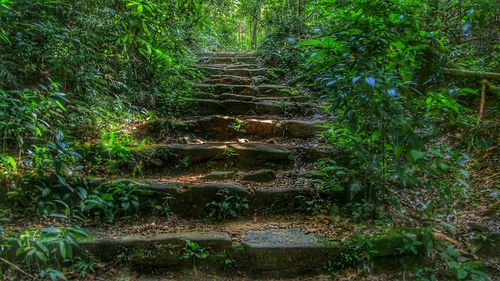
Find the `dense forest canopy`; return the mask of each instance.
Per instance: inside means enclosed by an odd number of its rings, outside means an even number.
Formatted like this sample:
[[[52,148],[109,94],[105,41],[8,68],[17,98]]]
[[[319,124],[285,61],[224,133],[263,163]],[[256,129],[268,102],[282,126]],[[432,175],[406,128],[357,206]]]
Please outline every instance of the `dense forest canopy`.
[[[163,173],[176,178],[188,177],[217,165],[212,162],[230,162],[231,171],[241,162],[251,162],[251,153],[232,146],[231,142],[277,146],[262,153],[274,155],[296,143],[308,149],[282,158],[295,161],[293,167],[311,170],[314,195],[293,197],[293,210],[313,216],[341,217],[354,225],[413,227],[421,233],[398,247],[398,252],[427,258],[408,270],[416,280],[494,280],[498,273],[498,255],[493,260],[468,246],[469,226],[482,229],[478,237],[485,243],[498,231],[499,141],[498,129],[500,6],[496,0],[67,0],[0,0],[0,278],[25,277],[56,280],[70,278],[85,280],[85,275],[97,272],[95,258],[77,254],[80,240],[90,237],[86,226],[100,225],[113,226],[125,218],[147,215],[171,218],[177,205],[167,196],[136,183],[125,183],[120,179],[139,178],[146,180]],[[239,219],[253,202],[222,189],[213,196],[220,199],[202,205],[211,221]],[[329,270],[361,265],[368,274],[375,255],[368,243],[346,245],[349,254],[342,253],[336,262],[324,261]],[[203,152],[178,152],[180,146],[213,143],[214,132],[221,137],[230,126],[231,137],[216,140],[224,146],[223,155],[196,170],[194,158],[204,159]],[[275,126],[265,138],[252,139],[249,117],[265,119],[268,124],[300,124],[298,132]],[[206,259],[209,254],[198,244],[187,241],[181,256],[192,261]],[[324,157],[325,153],[314,154],[308,147],[325,147],[340,157]],[[275,164],[267,175],[274,181],[285,169]],[[208,127],[212,135],[197,138],[197,132]],[[213,128],[199,120],[217,120]],[[315,161],[298,160],[306,154]],[[269,163],[256,163],[252,170]],[[345,198],[341,203],[331,197]],[[259,155],[256,162],[268,157]]]

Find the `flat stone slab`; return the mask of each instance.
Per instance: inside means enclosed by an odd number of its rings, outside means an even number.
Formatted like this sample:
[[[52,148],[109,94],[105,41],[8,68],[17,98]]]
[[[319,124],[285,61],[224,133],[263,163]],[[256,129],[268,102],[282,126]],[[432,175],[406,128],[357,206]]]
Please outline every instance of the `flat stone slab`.
[[[187,156],[190,163],[194,163],[202,161],[215,160],[235,160],[241,163],[256,163],[256,164],[269,161],[270,162],[281,162],[290,160],[291,151],[281,146],[272,144],[256,143],[238,144],[240,143],[220,144],[214,143],[216,144],[197,144],[175,145],[170,145],[168,147],[172,153],[181,159]]]
[[[95,256],[100,258],[105,261],[116,261],[117,257],[125,255],[132,264],[149,266],[164,267],[190,266],[190,261],[182,259],[183,250],[187,241],[195,242],[204,248],[220,252],[232,249],[232,240],[228,233],[220,232],[203,233],[199,232],[186,232],[184,233],[170,233],[162,234],[151,237],[126,236],[113,239],[109,238],[85,241],[80,242],[80,247],[76,250],[90,253]]]
[[[205,63],[234,63],[238,62],[249,63],[253,63],[257,62],[257,58],[254,56],[225,56],[227,57],[221,56],[213,56],[211,57],[203,57],[199,59],[200,62]]]
[[[242,241],[242,245],[243,245],[249,248],[258,249],[272,249],[295,248],[335,248],[334,244],[324,237],[314,234],[308,234],[299,229],[278,229],[280,230],[254,231],[248,232]]]
[[[267,69],[262,69],[256,68],[258,69],[242,68],[222,68],[206,66],[203,66],[198,68],[201,71],[206,73],[210,75],[228,75],[241,76],[252,77],[257,76],[266,75],[268,71]]]
[[[216,245],[230,247],[232,242],[231,238],[228,233],[222,232],[210,232],[206,233],[196,232],[187,232],[183,233],[169,233],[161,234],[156,236],[145,238],[140,238],[132,236],[128,236],[122,237],[118,239],[112,240],[116,243],[122,245],[127,245],[150,244],[152,243],[157,244],[162,244],[179,243],[183,244],[187,241],[190,241],[206,245],[209,244],[212,246]]]
[[[226,100],[200,99],[190,99],[190,106],[186,111],[186,113],[192,113],[202,115],[215,115],[220,114],[229,115],[233,114],[244,115],[252,115],[256,114],[261,115],[270,115],[281,116],[288,114],[305,116],[312,115],[320,110],[319,108],[310,103],[302,102],[294,102],[270,100],[255,101],[233,100],[230,99]]]
[[[208,67],[211,68],[225,69],[229,70],[242,69],[260,69],[260,66],[255,63],[244,63],[238,62],[240,63],[233,63],[229,64],[219,63],[218,64],[212,63],[199,63],[198,66],[200,68]],[[212,74],[207,76],[212,77]]]
[[[204,92],[196,92],[192,94],[194,99],[211,100],[216,100],[220,101],[229,100],[252,101],[252,102],[267,101],[297,102],[301,102],[305,103],[311,101],[312,99],[311,97],[304,95],[280,95],[282,94],[276,95],[256,96],[248,95],[244,95],[229,93],[216,94]]]
[[[261,85],[257,86],[249,85],[243,85],[221,84],[201,84],[195,86],[198,90],[215,94],[229,93],[242,94],[254,95],[259,96],[257,95],[279,94],[284,95],[288,94],[291,89],[290,87],[278,85]]]
[[[215,52],[203,52],[196,54],[200,57],[230,57],[249,56],[256,56],[256,53],[254,52],[219,52],[213,51]]]
[[[256,118],[239,118],[222,115],[211,115],[182,122],[171,129],[176,133],[181,134],[193,134],[198,137],[204,138],[221,140],[230,139],[239,136],[244,137],[248,136],[267,137],[280,137],[285,136],[305,139],[315,137],[327,130],[321,126],[327,123],[321,120],[280,120],[280,118],[254,119]],[[162,132],[162,124],[163,120],[156,120],[148,124],[148,134],[155,136]]]

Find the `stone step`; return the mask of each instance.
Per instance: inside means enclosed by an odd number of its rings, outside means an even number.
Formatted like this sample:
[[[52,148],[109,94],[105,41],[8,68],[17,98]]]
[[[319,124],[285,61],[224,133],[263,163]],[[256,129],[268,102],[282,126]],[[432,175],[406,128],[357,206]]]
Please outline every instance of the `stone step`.
[[[203,52],[201,53],[197,53],[198,57],[253,57],[251,56],[255,57],[257,53],[253,52]]]
[[[203,171],[212,170],[223,168],[271,168],[290,167],[300,159],[300,163],[311,163],[323,158],[335,159],[338,163],[345,163],[345,153],[329,146],[293,146],[289,147],[281,145],[262,143],[245,143],[223,142],[214,142],[216,143],[162,145],[158,144],[154,145],[148,145],[136,148],[131,148],[131,152],[137,162],[141,163],[143,167],[143,173],[147,174],[156,173],[161,169],[161,171],[168,169],[172,172]],[[127,172],[125,167],[120,171],[125,174]]]
[[[219,115],[213,115],[211,116],[198,118],[187,121],[176,122],[175,125],[167,120],[157,120],[147,123],[145,129],[149,136],[154,136],[158,137],[158,134],[162,134],[166,131],[175,134],[189,134],[202,137],[206,139],[233,139],[237,137],[247,137],[249,136],[261,138],[277,137],[300,138],[315,138],[327,129],[321,126],[327,125],[325,121],[317,120],[292,120],[244,118],[238,118]]]
[[[198,70],[205,73],[209,75],[227,75],[242,76],[249,77],[260,76],[264,76],[268,73],[268,69],[262,68],[252,69],[254,68],[248,68],[248,65],[244,68],[235,68],[233,67],[229,68],[225,68],[209,66],[199,66]]]
[[[205,83],[208,84],[219,84],[240,85],[246,85],[261,84],[261,82],[259,82],[266,79],[259,79],[257,76],[256,79],[255,79],[247,77],[238,76],[226,75],[216,75],[206,78]]]
[[[200,68],[209,68],[224,69],[228,70],[247,69],[253,70],[261,68],[260,67],[260,66],[256,64],[240,63],[219,64],[213,63],[206,63],[208,64],[199,63],[198,66]]]
[[[124,184],[128,186],[135,186],[144,190],[154,191],[154,193],[139,195],[139,200],[144,202],[161,199],[163,204],[168,204],[169,214],[184,218],[210,218],[210,214],[213,209],[209,204],[224,200],[221,193],[226,192],[228,196],[233,196],[230,204],[242,203],[247,204],[247,208],[236,210],[235,217],[243,218],[258,215],[301,213],[308,212],[307,200],[320,200],[324,203],[335,203],[341,206],[346,203],[349,197],[347,191],[318,191],[311,188],[306,188],[301,185],[292,186],[275,189],[250,189],[251,184],[243,185],[232,181],[196,183],[170,182],[160,182],[156,179],[127,179],[109,180],[97,179],[88,180],[90,186],[96,186],[100,184]],[[149,210],[144,206],[140,211],[144,215],[152,215],[155,210]]]
[[[279,228],[280,221],[274,222],[277,228],[266,227],[256,230],[243,230],[235,236],[230,228],[226,231],[213,231],[161,233],[146,235],[115,236],[114,231],[106,236],[93,238],[80,243],[80,250],[88,252],[102,261],[111,263],[118,262],[119,257],[126,257],[126,261],[136,269],[149,271],[155,268],[159,268],[170,271],[185,268],[191,268],[195,267],[199,270],[207,270],[213,272],[223,272],[227,275],[233,275],[237,276],[243,273],[249,274],[254,277],[272,277],[279,278],[295,276],[301,276],[326,272],[328,265],[332,270],[340,256],[353,255],[352,245],[367,245],[357,250],[361,253],[370,251],[370,255],[374,261],[387,262],[388,259],[399,259],[406,255],[410,255],[409,251],[401,250],[401,245],[406,245],[408,241],[421,239],[421,231],[413,228],[387,228],[371,234],[365,232],[361,233],[355,238],[351,237],[341,242],[342,236],[334,240],[302,228]],[[351,264],[342,264],[342,266],[359,266],[354,259]],[[423,251],[422,247],[417,247],[418,252]]]
[[[225,100],[203,99],[191,99],[185,113],[191,113],[197,115],[247,115],[251,115],[255,114],[260,115],[268,115],[283,116],[287,115],[302,116],[311,116],[321,111],[315,104],[301,102],[275,101],[271,100],[259,101]]]
[[[227,57],[219,56],[214,56],[210,57],[203,57],[199,58],[199,62],[204,64],[211,63],[217,64],[226,63],[246,63],[250,64],[257,63],[258,59],[254,56],[225,56]]]
[[[225,100],[235,100],[256,102],[267,101],[278,101],[301,102],[311,102],[314,98],[310,96],[306,95],[285,95],[279,94],[275,96],[268,96],[270,95],[262,96],[257,96],[234,94],[231,93],[215,94],[203,92],[196,92],[191,96],[196,99],[202,99]]]
[[[268,96],[279,95],[288,95],[292,90],[292,88],[286,86],[278,85],[257,85],[259,86],[251,85],[242,85],[220,84],[199,84],[194,86],[198,91],[216,94],[229,93],[243,95],[263,96],[270,95]]]

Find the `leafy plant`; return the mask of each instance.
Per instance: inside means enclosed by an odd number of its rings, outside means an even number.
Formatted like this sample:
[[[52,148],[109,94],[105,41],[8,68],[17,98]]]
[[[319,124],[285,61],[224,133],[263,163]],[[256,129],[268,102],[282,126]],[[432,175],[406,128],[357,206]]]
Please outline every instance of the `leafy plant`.
[[[242,124],[241,120],[237,119],[234,122],[229,125],[230,128],[236,131],[240,131],[241,129]]]
[[[68,102],[64,93],[59,92],[60,84],[53,82],[48,86],[39,85],[40,90],[33,90],[27,89],[15,91],[7,91],[0,88],[0,129],[2,133],[2,150],[4,151],[10,146],[18,146],[20,149],[25,148],[25,140],[32,138],[39,138],[51,132],[54,126],[60,126],[62,119],[62,114],[67,111],[66,107],[62,104]]]
[[[77,239],[85,238],[89,235],[82,229],[76,226],[62,228],[49,227],[33,231],[26,231],[22,233],[17,237],[3,237],[2,241],[6,241],[16,244],[16,255],[23,267],[30,272],[36,272],[41,279],[48,278],[53,281],[58,280],[67,280],[61,269],[66,265],[71,264],[74,258],[73,250],[79,247]],[[64,264],[59,264],[61,260]],[[28,274],[24,270],[23,274]]]
[[[237,218],[242,211],[249,209],[249,203],[247,198],[244,198],[237,195],[231,195],[230,191],[226,189],[219,191],[217,193],[219,200],[210,202],[206,206],[208,210],[208,214],[209,218],[216,220],[221,220],[232,219]]]
[[[97,264],[97,263],[96,259],[92,256],[86,255],[87,256],[82,256],[76,257],[74,262],[73,263],[73,267],[78,273],[78,277],[82,279],[86,277],[87,275],[92,274],[96,272]]]
[[[343,244],[343,248],[339,253],[335,260],[330,260],[327,265],[327,269],[333,276],[335,273],[335,268],[345,268],[352,265],[360,265],[365,272],[369,273],[371,270],[371,263],[373,255],[377,253],[373,249],[372,251],[373,245],[369,240],[360,239],[355,242],[349,241]]]
[[[326,200],[322,198],[319,194],[315,194],[313,195],[299,195],[295,197],[295,198],[297,202],[297,206],[293,206],[297,209],[309,214],[315,214],[326,208],[327,204]]]
[[[204,248],[199,245],[198,243],[191,241],[186,241],[186,242],[183,250],[181,256],[182,259],[205,259],[209,256],[209,252]]]
[[[136,214],[142,211],[152,210],[157,211],[164,215],[168,215],[170,210],[168,204],[168,198],[159,195],[151,190],[145,189],[139,185],[129,182],[123,182],[117,181],[101,185],[97,188],[89,195],[87,199],[81,202],[80,208],[83,212],[92,214],[96,216],[101,217],[108,223],[113,223],[117,217],[128,214]]]
[[[226,147],[223,152],[224,156],[228,159],[233,159],[237,157],[239,155],[235,149],[231,147]]]

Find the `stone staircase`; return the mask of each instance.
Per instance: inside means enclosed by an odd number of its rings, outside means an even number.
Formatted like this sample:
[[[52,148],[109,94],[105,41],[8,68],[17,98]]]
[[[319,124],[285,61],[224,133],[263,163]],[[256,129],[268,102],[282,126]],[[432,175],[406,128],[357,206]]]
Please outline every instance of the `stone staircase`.
[[[329,216],[314,216],[304,215],[315,203],[334,202],[340,206],[349,199],[345,192],[323,192],[313,188],[321,181],[313,168],[320,158],[330,158],[340,162],[344,161],[342,152],[334,150],[321,141],[322,127],[331,119],[313,98],[297,93],[287,86],[271,84],[270,71],[262,66],[254,53],[201,53],[198,67],[206,76],[205,81],[197,86],[185,117],[173,124],[168,120],[155,120],[142,127],[140,133],[152,137],[158,143],[136,152],[139,159],[144,159],[145,178],[103,179],[96,180],[131,183],[166,195],[170,212],[170,217],[146,217],[111,226],[90,227],[93,238],[82,243],[81,249],[88,251],[106,261],[123,261],[139,269],[158,268],[168,270],[196,267],[212,272],[270,277],[283,277],[324,272],[328,264],[349,248],[345,242],[349,240],[361,239],[371,242],[376,250],[376,257],[387,257],[399,254],[398,248],[408,234],[417,235],[414,230],[399,231],[389,226],[369,226],[353,230],[347,221]],[[214,222],[213,203],[220,203],[216,214],[238,218],[223,222]]]

